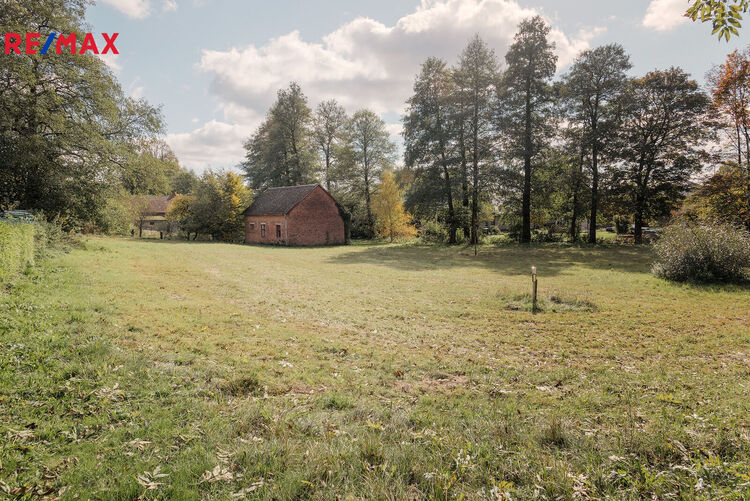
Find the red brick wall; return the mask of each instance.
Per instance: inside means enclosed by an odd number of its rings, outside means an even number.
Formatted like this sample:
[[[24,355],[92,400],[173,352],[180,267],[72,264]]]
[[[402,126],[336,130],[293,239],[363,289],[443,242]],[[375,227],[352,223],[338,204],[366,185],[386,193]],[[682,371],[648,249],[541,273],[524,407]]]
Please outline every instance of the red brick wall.
[[[244,222],[245,224],[245,243],[257,243],[276,244],[285,241],[285,224],[283,215],[269,215],[267,216],[245,216]],[[277,240],[276,233],[276,225],[281,224],[281,238]],[[263,222],[266,226],[266,231],[265,238],[261,236],[261,225]],[[254,228],[251,229],[251,223],[254,223]]]
[[[254,216],[245,216],[245,242],[270,244],[283,243],[303,246],[345,244],[345,233],[344,222],[333,199],[319,186],[312,191],[284,217],[283,215]],[[281,224],[281,239],[276,239],[276,224]],[[266,223],[266,235],[264,239],[261,235],[261,223]],[[255,227],[250,229],[253,222]]]
[[[302,201],[290,211],[287,216],[289,245],[328,245],[345,243],[345,233],[344,222],[333,199],[325,191],[322,187],[318,186]]]

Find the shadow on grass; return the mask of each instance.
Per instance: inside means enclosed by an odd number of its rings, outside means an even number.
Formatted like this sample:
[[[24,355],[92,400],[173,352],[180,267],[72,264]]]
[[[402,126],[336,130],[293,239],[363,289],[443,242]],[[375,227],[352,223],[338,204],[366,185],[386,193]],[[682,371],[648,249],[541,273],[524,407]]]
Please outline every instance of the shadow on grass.
[[[612,270],[636,273],[649,273],[652,256],[650,248],[629,246],[587,247],[544,245],[523,246],[513,245],[498,247],[482,246],[476,257],[472,247],[450,247],[426,245],[357,245],[349,251],[330,257],[329,262],[337,264],[368,264],[386,266],[406,271],[413,271],[469,267],[483,267],[506,274],[517,275],[529,275],[531,265],[536,266],[540,275],[549,276],[558,275],[568,268],[578,266],[599,270]]]

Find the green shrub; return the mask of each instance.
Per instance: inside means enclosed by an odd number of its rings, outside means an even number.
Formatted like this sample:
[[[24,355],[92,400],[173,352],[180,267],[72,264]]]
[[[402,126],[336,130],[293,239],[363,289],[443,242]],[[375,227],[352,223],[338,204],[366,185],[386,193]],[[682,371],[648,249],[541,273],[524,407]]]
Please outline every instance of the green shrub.
[[[444,243],[448,241],[448,232],[444,225],[434,219],[422,222],[422,223],[419,229],[419,237],[423,242],[432,243]]]
[[[34,263],[34,240],[35,232],[34,225],[29,223],[13,223],[5,221],[0,221],[0,284],[6,282],[9,278],[23,270],[25,267]]]
[[[615,215],[613,221],[615,228],[617,234],[628,234],[630,231],[630,218],[627,216]]]
[[[67,252],[76,247],[80,247],[82,243],[80,236],[74,233],[65,231],[60,221],[56,219],[49,221],[42,214],[38,214],[35,218],[34,224],[35,228],[35,255],[37,259],[47,256],[54,250]]]
[[[741,228],[726,224],[706,224],[696,225],[683,222],[674,224],[666,229],[655,247],[656,259],[651,271],[659,277],[671,280],[685,282],[737,282],[747,279],[750,266],[750,234]]]

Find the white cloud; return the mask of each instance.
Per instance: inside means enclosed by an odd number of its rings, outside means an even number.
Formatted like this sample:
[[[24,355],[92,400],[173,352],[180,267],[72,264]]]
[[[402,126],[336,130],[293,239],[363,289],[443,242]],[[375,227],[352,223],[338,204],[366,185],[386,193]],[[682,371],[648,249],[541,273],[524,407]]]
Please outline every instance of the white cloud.
[[[99,0],[101,3],[108,4],[129,17],[136,19],[142,19],[147,17],[152,14],[153,10],[152,0]],[[178,10],[178,4],[176,0],[162,0],[161,7],[161,12],[172,12]]]
[[[119,74],[122,69],[122,65],[118,61],[119,55],[109,52],[105,54],[99,54],[98,56],[115,74]]]
[[[183,166],[200,172],[208,168],[223,168],[236,166],[244,157],[243,143],[252,131],[253,126],[226,123],[215,120],[211,120],[198,129],[188,133],[169,134],[166,139],[171,148],[178,156]]]
[[[137,99],[144,97],[145,91],[145,85],[139,85],[141,81],[140,77],[136,77],[130,84],[128,87],[128,92],[132,98]]]
[[[297,80],[313,105],[325,99],[335,98],[351,112],[364,106],[380,113],[402,114],[421,61],[430,56],[438,56],[453,64],[474,34],[479,34],[496,53],[501,63],[521,19],[541,13],[535,9],[520,7],[516,0],[423,0],[415,11],[401,18],[391,27],[375,20],[361,17],[344,24],[318,41],[305,41],[297,30],[277,37],[260,46],[231,47],[227,50],[204,50],[197,70],[212,74],[210,90],[217,98],[225,122],[255,128],[275,97],[277,90]],[[549,36],[556,44],[560,69],[569,64],[603,28],[584,29],[571,38],[554,25]],[[194,161],[176,148],[176,152],[189,163]],[[396,124],[388,124],[393,134],[399,130]],[[195,140],[204,138],[197,130]]]
[[[646,13],[642,21],[642,26],[658,31],[667,31],[673,29],[680,24],[689,21],[684,15],[689,5],[686,0],[652,0],[648,6]]]
[[[164,0],[162,6],[162,11],[165,12],[172,12],[177,10],[178,8],[178,3],[174,0]]]
[[[151,12],[151,5],[149,0],[100,0],[102,3],[110,5],[119,11],[132,18],[141,19],[149,16]]]

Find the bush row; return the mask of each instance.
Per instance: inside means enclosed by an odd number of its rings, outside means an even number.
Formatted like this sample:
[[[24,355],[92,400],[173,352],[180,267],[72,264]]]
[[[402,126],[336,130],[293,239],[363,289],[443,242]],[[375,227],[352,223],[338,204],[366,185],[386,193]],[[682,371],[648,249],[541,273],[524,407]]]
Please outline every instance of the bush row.
[[[23,270],[25,267],[34,263],[35,251],[34,238],[35,240],[35,228],[33,224],[27,223],[15,223],[0,221],[0,284],[6,282],[10,277]]]

